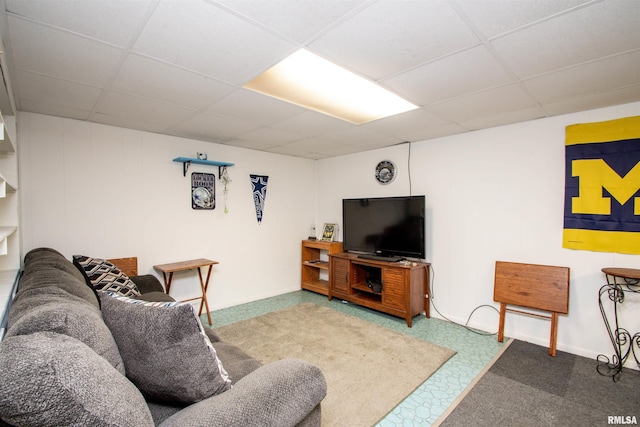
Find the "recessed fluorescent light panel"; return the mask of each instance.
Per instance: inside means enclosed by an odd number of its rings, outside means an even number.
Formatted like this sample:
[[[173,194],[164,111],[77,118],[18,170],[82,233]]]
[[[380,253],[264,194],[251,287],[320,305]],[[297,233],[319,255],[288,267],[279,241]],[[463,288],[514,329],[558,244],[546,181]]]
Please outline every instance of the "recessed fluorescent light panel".
[[[303,49],[296,52],[248,83],[244,87],[294,104],[348,121],[355,124],[360,124],[419,108],[381,87],[314,54]]]

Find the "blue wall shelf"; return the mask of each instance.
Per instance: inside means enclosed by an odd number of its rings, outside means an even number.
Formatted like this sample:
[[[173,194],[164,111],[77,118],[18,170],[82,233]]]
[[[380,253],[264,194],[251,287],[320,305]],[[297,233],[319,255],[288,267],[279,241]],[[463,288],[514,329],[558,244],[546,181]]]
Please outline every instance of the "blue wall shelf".
[[[178,157],[173,159],[174,162],[178,162],[183,163],[183,176],[186,176],[187,171],[191,163],[198,164],[208,165],[213,166],[218,166],[219,172],[218,179],[222,174],[224,168],[235,165],[234,163],[215,161],[209,160],[205,160],[194,158]]]

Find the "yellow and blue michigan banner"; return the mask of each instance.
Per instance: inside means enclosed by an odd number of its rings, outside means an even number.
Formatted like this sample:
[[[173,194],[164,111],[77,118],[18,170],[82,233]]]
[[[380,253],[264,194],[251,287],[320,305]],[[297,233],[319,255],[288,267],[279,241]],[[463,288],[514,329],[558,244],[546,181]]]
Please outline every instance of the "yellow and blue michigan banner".
[[[640,115],[616,120],[567,126],[566,131],[566,145],[565,194],[563,248],[632,254],[640,254]]]

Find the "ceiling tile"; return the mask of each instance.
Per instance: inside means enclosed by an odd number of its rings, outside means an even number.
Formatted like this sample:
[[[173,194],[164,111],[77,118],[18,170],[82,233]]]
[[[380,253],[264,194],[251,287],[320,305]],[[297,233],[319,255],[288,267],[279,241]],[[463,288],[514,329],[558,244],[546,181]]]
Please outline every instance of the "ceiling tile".
[[[358,151],[355,147],[337,143],[329,142],[321,138],[311,138],[294,142],[271,148],[270,151],[282,154],[295,155],[300,155],[311,158],[316,158],[316,159],[348,154]]]
[[[161,134],[165,134],[166,127],[161,123],[155,122],[145,122],[133,117],[122,117],[104,113],[96,112],[91,115],[91,121],[97,123],[113,126],[150,132]]]
[[[508,1],[502,0],[480,0],[471,1],[452,0],[487,38],[493,37],[573,8],[591,1],[592,0],[555,0],[551,1],[529,0]]]
[[[434,135],[443,136],[443,134],[452,134],[455,129],[458,132],[464,132],[466,129],[434,115],[423,109],[419,109],[371,122],[363,126],[367,129],[394,137],[402,141],[410,141],[414,142],[429,139]]]
[[[640,50],[635,51],[565,69],[533,78],[524,82],[527,88],[540,102],[544,104],[595,93],[608,91],[629,86],[640,84]],[[604,74],[608,78],[603,78]]]
[[[314,159],[348,154],[411,141],[418,141],[541,117],[640,101],[640,8],[637,0],[321,0],[4,0],[8,24],[2,35],[7,69],[2,70],[11,83],[18,110],[98,122],[118,126]],[[423,108],[358,126],[241,88],[242,84],[302,46],[390,88]]]
[[[14,89],[20,92],[19,105],[19,110],[77,119],[87,119],[102,91],[98,88],[44,76],[23,71],[17,71],[14,75]]]
[[[484,46],[479,46],[427,64],[397,75],[381,82],[386,86],[402,96],[420,105],[427,105],[467,93],[474,92],[514,81],[511,77],[488,51]]]
[[[136,55],[130,54],[126,59],[111,86],[111,90],[159,100],[188,108],[200,110],[221,99],[233,91],[234,87],[217,81],[211,78],[147,58]]]
[[[271,125],[272,128],[289,132],[308,137],[312,137],[324,133],[337,131],[354,126],[354,125],[345,121],[320,113],[312,111],[307,111],[296,115],[275,123]]]
[[[514,110],[519,110],[535,106],[535,104],[519,85],[514,84],[464,96],[451,100],[425,107],[426,110],[442,118],[458,123],[479,118],[489,117]]]
[[[183,137],[187,137],[195,139],[211,141],[213,139],[223,141],[238,137],[240,135],[248,133],[259,128],[259,126],[245,122],[204,113],[200,113],[184,121],[177,124],[170,129],[170,133],[178,134]]]
[[[140,126],[134,128],[157,131],[165,131],[175,124],[185,120],[194,114],[194,111],[164,103],[154,102],[143,98],[112,92],[108,92],[98,103],[96,109],[96,114],[91,117],[91,120],[98,121],[102,123],[113,124],[118,122],[127,123],[140,123]]]
[[[274,35],[212,5],[201,1],[182,1],[162,0],[133,48],[134,51],[164,60],[232,84],[243,84],[262,71],[275,63],[274,57],[281,59],[295,50],[295,46],[280,39]]]
[[[295,134],[271,128],[267,127],[262,127],[241,135],[237,139],[240,141],[244,141],[250,143],[257,143],[266,146],[282,145],[282,144],[302,139],[300,135]]]
[[[293,104],[275,99],[256,92],[244,89],[239,89],[209,107],[206,112],[250,122],[254,122],[263,125],[270,125],[308,110]]]
[[[267,151],[272,153],[291,156],[307,158],[311,158],[311,152],[304,149],[299,149],[294,146],[290,147],[286,145],[282,146],[278,146],[267,148]],[[318,154],[319,158],[324,157]]]
[[[537,106],[533,106],[525,108],[509,110],[499,111],[487,116],[469,119],[460,121],[460,125],[470,130],[477,130],[500,126],[537,119],[547,116],[546,115],[545,111],[541,108]]]
[[[100,40],[120,46],[127,45],[139,24],[140,20],[144,17],[150,2],[149,0],[122,1],[104,0],[78,0],[50,1],[44,0],[36,1],[14,0],[5,0],[7,11],[12,13]]]
[[[274,147],[278,146],[280,143],[272,141],[256,140],[251,140],[234,139],[223,142],[223,144],[232,146],[237,147],[250,149],[255,150],[264,151],[268,151]]]
[[[75,35],[22,20],[9,16],[8,23],[11,34],[13,64],[15,68],[101,87],[105,85],[111,73],[119,62],[122,54],[121,50]]]
[[[548,104],[543,106],[549,115],[555,115],[566,114],[611,106],[621,104],[635,102],[640,99],[640,85],[589,95],[582,97],[569,99]],[[640,115],[640,106],[637,107],[637,115]]]
[[[236,11],[270,28],[275,31],[299,42],[304,42],[341,17],[368,0],[324,0],[320,2],[291,0],[275,0],[263,1],[241,0],[216,0],[216,2]]]
[[[478,39],[454,12],[446,2],[438,1],[410,1],[380,0],[339,25],[309,45],[311,50],[352,70],[376,80],[461,49],[466,48],[478,43]]]
[[[523,30],[495,40],[491,42],[498,53],[515,73],[522,78],[529,77],[561,68],[631,50],[640,48],[640,8],[636,0],[621,0],[596,3],[578,10],[570,14],[559,16]]]
[[[393,145],[404,141],[398,138],[380,133],[360,126],[355,126],[344,130],[316,137],[317,140],[325,141],[330,144],[345,145],[353,147],[359,147],[363,149],[376,148],[380,146],[380,144]]]

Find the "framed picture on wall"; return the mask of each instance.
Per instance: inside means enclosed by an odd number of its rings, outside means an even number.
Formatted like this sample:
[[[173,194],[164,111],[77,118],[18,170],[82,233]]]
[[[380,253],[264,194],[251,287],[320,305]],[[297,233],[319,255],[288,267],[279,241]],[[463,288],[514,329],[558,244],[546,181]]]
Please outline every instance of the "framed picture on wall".
[[[198,210],[202,209],[209,210],[215,209],[215,174],[199,173],[193,172],[191,178],[191,199],[192,209]]]
[[[337,226],[339,225],[332,223],[325,223],[323,229],[321,240],[330,242],[334,240],[334,238],[337,233]]]

